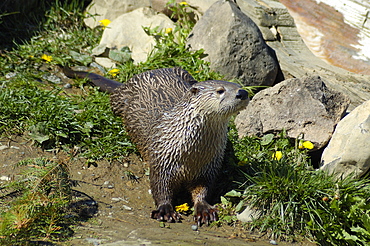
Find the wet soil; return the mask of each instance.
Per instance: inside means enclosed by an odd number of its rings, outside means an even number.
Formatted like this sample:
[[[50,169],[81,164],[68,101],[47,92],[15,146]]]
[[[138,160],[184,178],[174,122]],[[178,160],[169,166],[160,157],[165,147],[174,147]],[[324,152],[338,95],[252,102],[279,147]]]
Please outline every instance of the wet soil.
[[[0,139],[0,182],[5,183],[7,178],[13,179],[20,170],[15,166],[20,160],[39,157],[47,157],[65,162],[69,166],[71,178],[78,184],[74,187],[74,195],[76,199],[76,206],[83,203],[85,207],[81,214],[90,218],[82,222],[74,228],[75,234],[69,241],[61,243],[60,245],[144,245],[152,244],[171,245],[251,245],[259,246],[270,245],[269,239],[259,237],[243,230],[239,227],[224,226],[220,227],[211,227],[201,226],[197,231],[192,230],[193,221],[191,215],[183,217],[182,223],[161,223],[150,218],[150,211],[155,209],[153,200],[150,193],[149,180],[147,173],[148,168],[138,155],[133,154],[118,162],[99,161],[93,165],[87,165],[86,160],[78,157],[71,158],[69,154],[62,151],[56,152],[45,151],[34,146],[31,141],[27,141],[24,137],[15,137],[11,139]],[[291,245],[293,244],[279,241],[277,245]],[[301,243],[293,245],[315,245],[308,243]]]

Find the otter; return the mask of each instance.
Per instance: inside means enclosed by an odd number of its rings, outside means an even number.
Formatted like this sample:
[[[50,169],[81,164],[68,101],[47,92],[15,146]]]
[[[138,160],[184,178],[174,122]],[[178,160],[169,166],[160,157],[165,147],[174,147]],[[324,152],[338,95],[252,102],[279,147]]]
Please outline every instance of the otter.
[[[220,169],[227,141],[228,124],[230,117],[246,107],[249,101],[248,94],[240,85],[230,82],[214,80],[198,82],[185,70],[179,67],[158,69],[149,71],[136,75],[123,84],[92,73],[74,71],[65,67],[63,72],[69,77],[89,78],[95,86],[99,86],[101,90],[111,93],[111,106],[115,114],[121,116],[127,131],[132,140],[136,145],[143,158],[150,165],[150,186],[157,209],[151,212],[151,218],[162,221],[175,222],[180,220],[180,215],[174,210],[173,199],[176,193],[181,188],[185,188],[190,192],[194,206],[194,219],[198,225],[207,224],[218,219],[216,210],[206,200],[215,182],[216,177]]]

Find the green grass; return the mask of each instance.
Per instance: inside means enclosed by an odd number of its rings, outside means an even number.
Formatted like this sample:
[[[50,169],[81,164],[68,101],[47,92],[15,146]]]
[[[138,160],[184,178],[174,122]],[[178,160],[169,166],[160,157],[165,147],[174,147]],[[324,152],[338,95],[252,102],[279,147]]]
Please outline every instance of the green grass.
[[[237,180],[239,184],[238,192],[234,191],[228,193],[223,197],[221,205],[221,224],[224,216],[226,223],[235,223],[236,218],[231,215],[235,212],[240,212],[246,207],[252,208],[259,211],[252,222],[245,225],[248,229],[266,233],[271,237],[283,240],[294,241],[305,238],[315,241],[320,245],[368,245],[370,241],[370,188],[368,179],[356,179],[349,177],[343,179],[319,170],[313,170],[307,155],[307,150],[299,149],[299,141],[294,141],[286,138],[283,133],[279,136],[266,135],[263,139],[246,137],[238,140],[233,129],[230,134],[239,164],[240,170],[243,174]],[[276,151],[282,151],[282,159],[277,160],[272,157]]]
[[[30,245],[31,240],[62,240],[71,236],[73,232],[72,227],[75,222],[73,217],[69,216],[69,211],[68,207],[71,201],[71,183],[68,176],[68,167],[63,163],[58,163],[42,158],[26,160],[19,163],[19,165],[24,167],[25,169],[17,181],[12,182],[3,188],[3,195],[6,191],[8,194],[2,197],[2,199],[18,195],[8,203],[0,203],[1,210],[0,217],[0,245]]]

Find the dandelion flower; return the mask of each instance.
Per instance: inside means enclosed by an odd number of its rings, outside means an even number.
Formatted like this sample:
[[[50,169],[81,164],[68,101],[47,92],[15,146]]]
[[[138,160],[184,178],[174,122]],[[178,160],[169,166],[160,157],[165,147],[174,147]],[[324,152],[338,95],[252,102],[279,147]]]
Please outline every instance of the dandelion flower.
[[[281,151],[276,151],[272,154],[272,158],[275,160],[279,161],[282,157],[283,155]]]
[[[104,19],[99,21],[101,23],[101,27],[102,25],[104,29],[106,27],[112,22],[108,19]]]
[[[119,69],[115,68],[113,69],[112,69],[109,71],[108,72],[111,76],[116,77],[119,73]]]
[[[178,4],[183,5],[188,5],[188,3],[186,2],[181,2]]]
[[[166,28],[165,31],[166,34],[168,34],[172,32],[172,28]]]
[[[189,203],[185,203],[181,205],[175,207],[176,212],[181,212],[179,213],[184,212],[185,212],[189,210],[190,208],[188,204]]]
[[[239,161],[237,165],[240,166],[245,166],[246,165],[246,161]]]
[[[314,144],[312,142],[308,141],[300,141],[299,145],[299,149],[312,149],[314,148]]]
[[[44,54],[40,57],[47,62],[51,62],[52,60],[52,56],[51,56]]]

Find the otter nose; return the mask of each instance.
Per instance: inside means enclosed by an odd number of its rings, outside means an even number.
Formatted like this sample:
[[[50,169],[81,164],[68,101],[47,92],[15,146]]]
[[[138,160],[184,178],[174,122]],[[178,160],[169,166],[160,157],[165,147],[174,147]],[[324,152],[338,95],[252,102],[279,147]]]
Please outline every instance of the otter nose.
[[[239,99],[244,100],[248,99],[248,92],[246,90],[240,89],[239,89],[236,95],[236,98]]]

